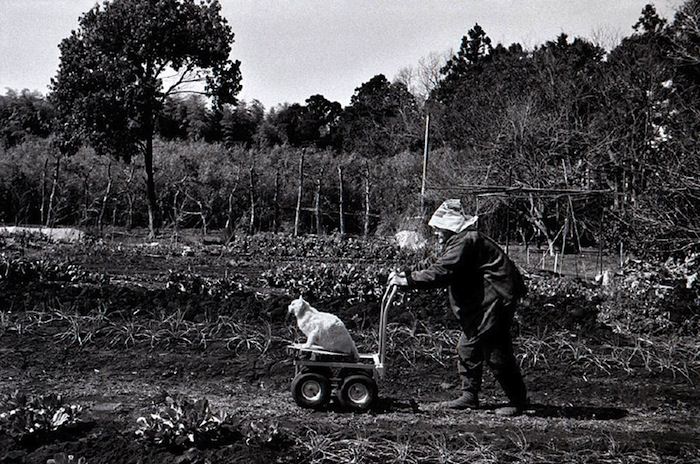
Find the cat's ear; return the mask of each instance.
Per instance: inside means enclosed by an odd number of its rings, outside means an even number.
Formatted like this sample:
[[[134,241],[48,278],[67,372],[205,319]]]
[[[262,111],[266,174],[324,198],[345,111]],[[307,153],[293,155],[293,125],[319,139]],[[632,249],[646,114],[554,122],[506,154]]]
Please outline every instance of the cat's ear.
[[[300,301],[305,302],[305,300],[304,300],[302,295],[300,293],[299,299]]]

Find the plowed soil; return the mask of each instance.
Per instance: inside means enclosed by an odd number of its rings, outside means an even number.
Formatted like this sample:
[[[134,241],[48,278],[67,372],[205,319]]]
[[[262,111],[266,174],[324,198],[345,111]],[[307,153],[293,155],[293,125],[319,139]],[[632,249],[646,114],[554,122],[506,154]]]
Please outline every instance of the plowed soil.
[[[270,324],[271,332],[279,337],[263,352],[252,350],[231,351],[221,343],[202,348],[181,346],[110,346],[99,341],[80,346],[55,339],[56,331],[48,325],[42,333],[22,334],[8,331],[0,336],[0,394],[18,390],[31,394],[55,392],[88,408],[81,424],[52,435],[21,441],[0,433],[0,463],[45,463],[50,459],[82,459],[87,463],[99,463],[366,462],[700,462],[700,392],[694,383],[699,380],[694,373],[691,379],[639,369],[614,371],[605,375],[553,359],[523,370],[532,405],[523,416],[502,419],[493,412],[505,400],[488,371],[485,377],[481,410],[468,412],[439,410],[433,404],[458,395],[454,355],[444,365],[423,358],[414,364],[392,351],[386,377],[379,385],[380,399],[372,410],[362,414],[346,412],[333,403],[323,411],[302,410],[293,402],[289,388],[294,369],[282,339],[291,332],[281,316],[289,299],[281,294],[262,303],[251,300],[238,304],[261,305],[248,313],[266,314],[259,322]],[[208,399],[214,409],[225,411],[242,423],[261,420],[278,425],[280,438],[267,444],[237,437],[208,449],[171,450],[135,439],[136,419],[145,414],[163,391]],[[271,264],[252,260],[231,264],[229,259],[213,256],[195,258],[122,255],[78,255],[71,248],[62,252],[85,267],[110,274],[115,280],[157,289],[170,268],[185,268],[216,277],[231,269],[251,274]],[[26,301],[31,295],[4,295],[6,301]],[[35,250],[35,256],[41,256],[47,250]],[[364,310],[377,311],[375,305]],[[76,295],[73,302],[86,296]]]

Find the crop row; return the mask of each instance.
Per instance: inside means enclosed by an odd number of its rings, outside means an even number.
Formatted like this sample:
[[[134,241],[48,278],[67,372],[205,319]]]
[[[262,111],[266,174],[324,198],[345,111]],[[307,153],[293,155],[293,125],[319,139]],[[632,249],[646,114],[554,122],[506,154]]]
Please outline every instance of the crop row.
[[[236,236],[227,246],[227,253],[234,255],[245,255],[298,258],[301,260],[309,258],[322,259],[329,259],[341,261],[356,260],[366,260],[376,262],[392,262],[413,260],[422,258],[424,252],[415,252],[400,248],[393,240],[375,237],[366,239],[348,236],[332,235],[325,236],[309,235],[297,237],[286,234],[262,233],[261,234]]]
[[[43,260],[34,260],[23,258],[10,258],[0,254],[0,284],[11,285],[20,285],[29,282],[37,281],[40,282],[59,282],[74,283],[81,282],[104,283],[108,282],[109,278],[105,274],[91,273],[77,265],[62,261]]]
[[[193,400],[183,395],[173,395],[163,392],[150,406],[143,416],[138,417],[132,433],[145,443],[181,452],[193,447],[199,448],[217,446],[243,439],[248,446],[267,446],[284,439],[275,422],[256,420],[244,422],[222,412],[213,410],[206,398]],[[84,423],[84,413],[86,409],[83,405],[66,402],[62,395],[52,393],[36,395],[29,395],[18,391],[0,396],[0,435],[4,435],[21,445],[39,444],[43,442],[49,442],[60,433],[70,428],[77,429]]]

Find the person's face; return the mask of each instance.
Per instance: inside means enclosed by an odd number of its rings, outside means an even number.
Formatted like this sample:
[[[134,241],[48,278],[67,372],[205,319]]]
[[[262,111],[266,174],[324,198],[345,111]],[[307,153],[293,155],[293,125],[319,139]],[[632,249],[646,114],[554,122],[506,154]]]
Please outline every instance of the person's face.
[[[446,229],[434,228],[433,233],[437,240],[438,244],[443,245],[449,238],[452,234],[452,232]]]

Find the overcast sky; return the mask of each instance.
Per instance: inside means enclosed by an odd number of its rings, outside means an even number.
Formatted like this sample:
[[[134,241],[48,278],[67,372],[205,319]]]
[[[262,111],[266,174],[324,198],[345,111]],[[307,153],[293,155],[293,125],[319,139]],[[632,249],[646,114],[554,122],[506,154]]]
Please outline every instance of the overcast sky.
[[[239,97],[247,100],[258,99],[268,108],[280,103],[303,103],[310,95],[321,94],[328,99],[347,105],[355,89],[379,73],[391,80],[401,68],[416,65],[420,58],[432,53],[458,49],[462,37],[477,21],[496,44],[519,42],[530,48],[565,32],[571,36],[618,38],[629,34],[647,0],[285,0],[221,0],[224,15],[230,23],[236,35],[231,55],[242,62],[243,90]],[[0,0],[0,94],[5,94],[5,88],[37,90],[45,94],[59,63],[58,43],[77,27],[79,16],[96,4],[95,0]],[[682,0],[657,0],[654,4],[660,14],[670,20]]]

